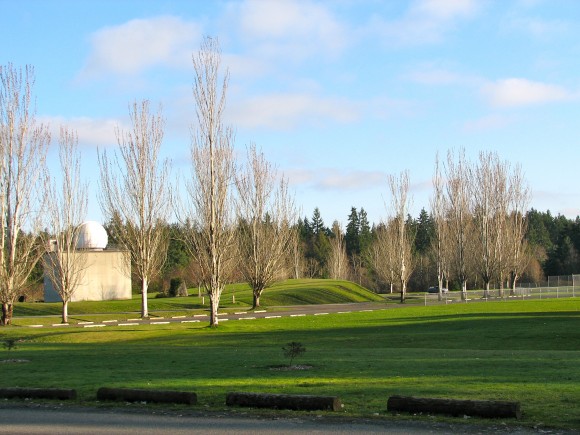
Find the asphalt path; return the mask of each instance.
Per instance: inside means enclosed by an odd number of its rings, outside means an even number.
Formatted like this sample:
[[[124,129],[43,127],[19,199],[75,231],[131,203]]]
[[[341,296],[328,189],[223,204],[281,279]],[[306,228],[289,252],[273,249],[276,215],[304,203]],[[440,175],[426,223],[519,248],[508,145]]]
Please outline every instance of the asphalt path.
[[[479,434],[508,433],[516,435],[524,435],[544,433],[561,434],[573,432],[544,431],[517,427],[510,427],[499,424],[487,426],[473,426],[457,423],[369,420],[331,419],[314,416],[310,418],[260,418],[231,415],[181,414],[163,414],[159,411],[153,412],[134,412],[116,409],[78,408],[64,408],[41,406],[12,406],[0,405],[0,434],[23,435],[58,434],[66,435],[79,434],[103,435],[204,434],[210,435],[225,434],[380,434],[430,434]]]

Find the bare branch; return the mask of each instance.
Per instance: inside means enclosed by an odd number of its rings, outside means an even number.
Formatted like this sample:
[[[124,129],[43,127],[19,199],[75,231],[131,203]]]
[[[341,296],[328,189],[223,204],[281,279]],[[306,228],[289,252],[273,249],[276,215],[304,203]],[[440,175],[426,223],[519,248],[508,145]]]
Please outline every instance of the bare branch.
[[[81,176],[80,154],[78,148],[78,141],[76,132],[69,130],[61,125],[60,131],[59,150],[61,182],[59,186],[53,180],[49,185],[49,195],[51,199],[47,206],[51,234],[45,234],[45,246],[49,247],[48,252],[43,255],[43,261],[45,274],[50,280],[54,289],[63,301],[62,314],[62,322],[66,323],[68,319],[68,304],[73,297],[75,291],[84,279],[84,272],[87,267],[87,259],[86,252],[76,249],[78,240],[80,224],[85,220],[87,205],[87,184],[82,181]]]
[[[32,98],[32,89],[35,80],[33,67],[27,66],[23,71],[10,64],[0,67],[0,302],[2,306],[2,324],[10,324],[13,304],[19,293],[26,287],[29,275],[43,252],[35,236],[42,227],[42,211],[47,198],[43,189],[46,174],[45,159],[50,137],[47,126],[37,123]]]
[[[341,225],[336,221],[332,225],[332,230],[334,237],[330,238],[330,256],[328,262],[328,272],[331,279],[340,279],[342,280],[347,279],[349,270],[348,269],[349,265],[343,231]]]
[[[293,238],[293,228],[296,218],[296,211],[293,199],[289,194],[287,181],[282,177],[278,180],[277,169],[268,162],[262,152],[257,150],[256,146],[252,144],[248,149],[246,171],[238,176],[236,182],[239,194],[239,200],[237,205],[238,215],[240,259],[240,267],[243,275],[253,291],[253,308],[260,306],[260,297],[264,289],[277,280],[282,278],[285,271],[286,254],[290,251]]]
[[[403,171],[398,178],[389,174],[388,181],[391,194],[391,207],[393,214],[387,227],[392,226],[393,230],[390,234],[394,241],[395,254],[397,259],[395,270],[400,282],[401,302],[405,301],[406,290],[407,284],[413,270],[412,251],[413,238],[409,231],[406,224],[406,219],[410,205],[410,200],[408,196],[409,190],[409,176],[408,171]]]
[[[236,256],[236,246],[233,210],[232,186],[235,181],[235,168],[233,154],[233,143],[234,137],[232,129],[223,125],[223,116],[228,80],[226,71],[221,87],[219,83],[221,53],[217,39],[206,38],[202,43],[200,51],[193,56],[194,78],[193,92],[198,122],[192,133],[191,155],[192,165],[191,179],[186,183],[187,195],[189,206],[179,219],[191,223],[188,235],[190,250],[197,259],[201,272],[201,280],[209,296],[211,305],[210,326],[218,326],[217,310],[223,289],[232,272]]]
[[[149,283],[160,271],[166,259],[168,242],[168,235],[165,224],[169,217],[171,209],[170,204],[169,161],[161,159],[159,155],[163,139],[165,121],[160,114],[150,114],[149,102],[145,100],[140,103],[134,102],[129,109],[133,129],[129,132],[116,130],[120,156],[116,153],[111,161],[106,152],[99,153],[99,164],[101,171],[100,202],[103,212],[110,220],[121,245],[130,252],[131,262],[142,285],[141,317],[148,317],[147,291]]]

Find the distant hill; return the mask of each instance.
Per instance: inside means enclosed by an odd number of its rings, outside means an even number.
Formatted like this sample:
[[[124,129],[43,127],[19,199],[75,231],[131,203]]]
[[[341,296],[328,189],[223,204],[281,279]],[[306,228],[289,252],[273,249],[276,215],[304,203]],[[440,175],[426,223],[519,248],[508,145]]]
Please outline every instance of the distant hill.
[[[349,281],[324,279],[303,279],[297,280],[291,279],[276,284],[264,291],[260,301],[262,306],[276,306],[299,305],[344,303],[378,301],[385,301],[382,297],[359,285]],[[227,301],[231,301],[233,294],[237,303],[245,303],[251,306],[252,300],[252,292],[247,284],[240,284],[227,287],[221,297],[227,307]]]

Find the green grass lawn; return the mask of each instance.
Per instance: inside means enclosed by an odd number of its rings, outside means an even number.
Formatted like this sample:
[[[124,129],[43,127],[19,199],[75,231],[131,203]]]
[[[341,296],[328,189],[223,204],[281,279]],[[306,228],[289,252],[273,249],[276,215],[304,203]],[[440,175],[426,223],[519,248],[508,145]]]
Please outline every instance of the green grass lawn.
[[[76,388],[81,402],[94,403],[96,391],[100,386],[172,389],[197,392],[201,409],[223,409],[227,391],[338,395],[343,401],[345,415],[381,418],[395,418],[385,411],[387,398],[393,394],[481,400],[492,399],[521,401],[523,417],[517,424],[540,424],[564,428],[580,428],[580,300],[570,299],[406,307],[370,312],[245,321],[229,321],[212,330],[202,323],[130,327],[109,327],[101,329],[8,327],[0,329],[0,340],[19,338],[18,348],[10,351],[0,349],[0,359],[24,359],[30,362],[1,364],[0,386]],[[280,348],[289,341],[300,341],[307,351],[295,364],[312,365],[311,370],[279,371],[270,368],[287,363]]]
[[[278,306],[336,303],[369,302],[385,302],[384,298],[352,282],[320,279],[305,279],[303,280],[288,280],[278,283],[265,290],[261,299],[261,309]],[[69,323],[76,323],[80,321],[98,321],[115,315],[115,319],[121,320],[140,316],[141,295],[137,294],[130,300],[73,302],[69,304]],[[207,311],[209,307],[209,299],[201,290],[201,298],[197,288],[189,289],[190,297],[168,298],[155,298],[156,294],[149,294],[148,305],[151,316],[167,316],[190,315]],[[14,323],[22,325],[39,323],[48,324],[58,322],[62,307],[62,303],[16,303],[14,307]],[[252,308],[252,292],[248,284],[227,285],[221,296],[220,311],[236,311]],[[38,316],[53,316],[42,321]]]

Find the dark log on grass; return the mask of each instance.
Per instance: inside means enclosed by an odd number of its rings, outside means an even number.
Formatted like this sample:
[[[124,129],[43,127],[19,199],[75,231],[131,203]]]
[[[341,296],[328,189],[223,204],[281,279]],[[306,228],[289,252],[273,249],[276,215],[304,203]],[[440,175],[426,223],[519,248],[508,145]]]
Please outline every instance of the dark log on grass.
[[[171,391],[165,390],[131,389],[121,388],[112,388],[102,387],[97,392],[97,400],[125,401],[128,402],[146,402],[169,403],[175,403],[193,405],[197,403],[197,397],[196,393],[190,392]]]
[[[503,401],[465,400],[433,398],[424,398],[400,396],[392,396],[388,398],[387,407],[388,411],[394,411],[415,413],[419,412],[426,413],[434,413],[447,414],[455,416],[464,415],[488,418],[515,418],[519,419],[521,417],[520,402]]]
[[[339,411],[342,406],[339,397],[329,396],[295,395],[256,393],[229,392],[226,398],[226,405],[231,406],[237,406],[261,408],[286,409],[293,410],[322,410]]]
[[[5,398],[45,399],[64,400],[71,400],[76,398],[77,396],[76,390],[72,389],[44,388],[30,388],[10,387],[8,388],[0,388],[0,397]]]

